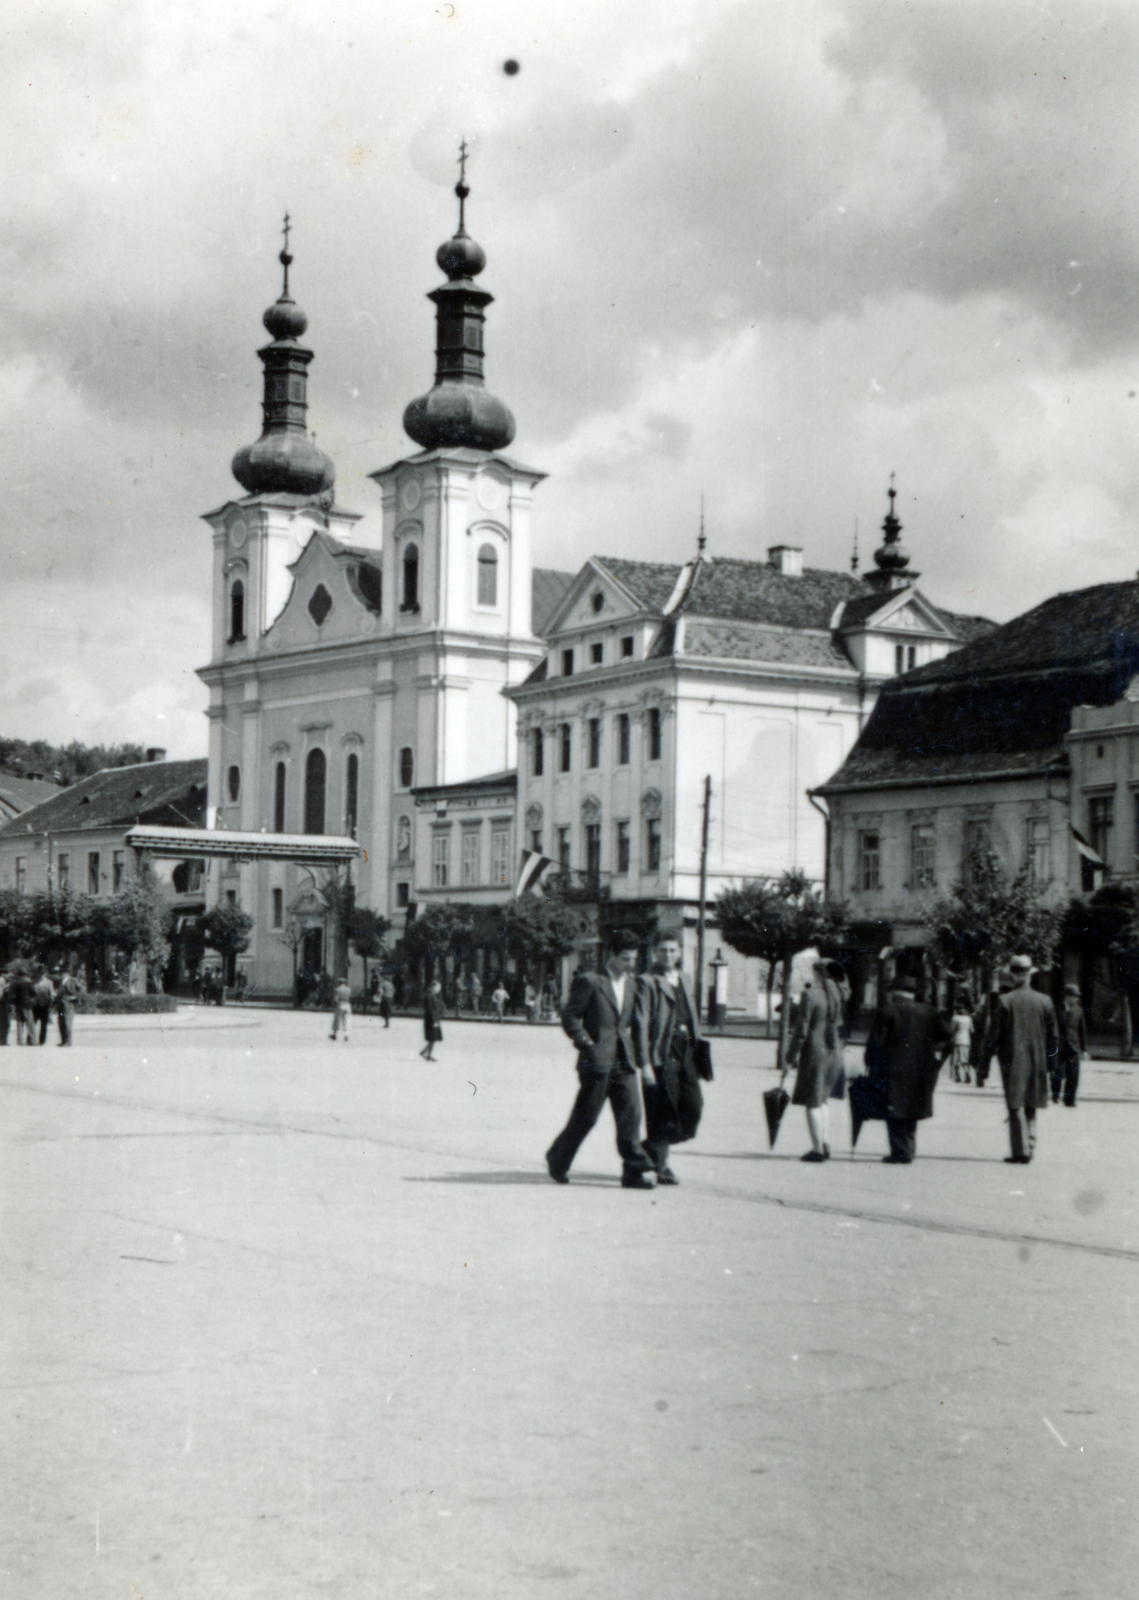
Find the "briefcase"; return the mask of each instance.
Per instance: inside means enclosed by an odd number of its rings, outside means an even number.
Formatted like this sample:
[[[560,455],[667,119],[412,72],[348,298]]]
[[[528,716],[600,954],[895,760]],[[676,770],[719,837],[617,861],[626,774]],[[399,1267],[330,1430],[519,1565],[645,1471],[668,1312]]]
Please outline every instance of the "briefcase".
[[[701,1038],[694,1043],[695,1067],[697,1075],[702,1081],[711,1082],[714,1077],[710,1044],[708,1040]]]

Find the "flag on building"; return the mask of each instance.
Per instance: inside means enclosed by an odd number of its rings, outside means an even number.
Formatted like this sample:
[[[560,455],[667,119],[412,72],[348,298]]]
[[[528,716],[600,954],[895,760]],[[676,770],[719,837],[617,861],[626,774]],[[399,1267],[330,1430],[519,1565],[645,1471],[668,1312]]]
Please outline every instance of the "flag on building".
[[[555,861],[536,852],[522,850],[520,858],[520,865],[513,895],[518,898],[530,890],[537,888],[542,878],[549,869],[555,866]]]

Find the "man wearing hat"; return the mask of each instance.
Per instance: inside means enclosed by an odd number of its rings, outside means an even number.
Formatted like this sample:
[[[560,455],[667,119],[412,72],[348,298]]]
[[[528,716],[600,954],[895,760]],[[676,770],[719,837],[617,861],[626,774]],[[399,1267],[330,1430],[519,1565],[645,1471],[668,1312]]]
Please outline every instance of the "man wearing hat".
[[[1086,1023],[1080,1000],[1079,986],[1073,982],[1065,986],[1064,1006],[1059,1021],[1059,1048],[1052,1075],[1052,1101],[1058,1102],[1062,1091],[1065,1106],[1075,1107],[1079,1080],[1081,1057],[1086,1059],[1088,1052]]]
[[[951,1027],[933,1006],[916,1000],[916,980],[909,976],[898,976],[874,1017],[864,1053],[868,1073],[881,1101],[885,1104],[890,1153],[882,1159],[889,1164],[910,1164],[916,1155],[916,1122],[932,1117],[934,1088],[943,1058],[952,1041]]]
[[[562,1027],[578,1049],[579,1090],[567,1124],[546,1153],[547,1169],[556,1183],[567,1184],[572,1161],[609,1100],[616,1124],[618,1150],[623,1160],[623,1188],[653,1189],[652,1164],[641,1143],[641,1097],[631,1029],[636,991],[635,969],[640,940],[631,929],[616,929],[612,937],[606,965],[600,973],[576,972],[568,1001],[561,1013]]]
[[[1015,987],[1001,998],[998,1022],[997,1051],[1009,1116],[1011,1153],[1006,1161],[1028,1163],[1034,1153],[1036,1110],[1049,1104],[1049,1080],[1058,1045],[1057,1019],[1051,998],[1029,987],[1033,966],[1027,955],[1017,955],[1008,963]]]

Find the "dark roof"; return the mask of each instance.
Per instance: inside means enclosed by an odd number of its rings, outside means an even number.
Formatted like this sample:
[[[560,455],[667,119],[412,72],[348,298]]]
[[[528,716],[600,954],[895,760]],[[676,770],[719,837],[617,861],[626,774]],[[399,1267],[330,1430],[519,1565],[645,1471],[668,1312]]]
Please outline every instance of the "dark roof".
[[[981,616],[959,614],[934,606],[922,595],[936,615],[957,637],[963,643],[968,643],[994,630],[998,625],[989,619]],[[900,591],[881,593],[870,590],[845,603],[839,625],[842,630],[867,622]]]
[[[1139,582],[1132,581],[1058,595],[941,660],[905,674],[884,686],[872,715],[850,755],[824,789],[920,784],[949,779],[977,779],[997,773],[1025,773],[1066,766],[1065,740],[1075,705],[1110,705],[1120,698],[1139,668]]]
[[[64,789],[8,822],[0,831],[0,838],[28,832],[63,832],[128,825],[141,821],[172,826],[204,826],[208,762],[203,760],[145,763],[103,770]]]
[[[935,608],[964,644],[970,643],[993,632],[999,625],[990,619],[979,615],[953,613],[940,608]]]
[[[832,668],[840,665],[853,673],[853,665],[833,634],[814,629],[773,627],[753,623],[691,617],[687,621],[684,634],[684,656],[689,657],[712,657],[776,663],[809,665]]]
[[[710,563],[701,563],[682,607],[690,615],[760,622],[780,627],[830,630],[832,617],[839,602],[863,598],[866,584],[848,573],[806,568],[797,576],[785,574],[765,562],[718,558]]]
[[[682,569],[681,564],[621,560],[605,557],[593,557],[595,564],[608,572],[637,598],[645,610],[661,613],[673,592]]]
[[[0,774],[0,813],[14,814],[27,810],[59,792],[60,785],[53,781],[16,776],[5,772]]]
[[[552,569],[535,568],[532,572],[532,632],[539,637],[543,635],[553,615],[576,575]]]

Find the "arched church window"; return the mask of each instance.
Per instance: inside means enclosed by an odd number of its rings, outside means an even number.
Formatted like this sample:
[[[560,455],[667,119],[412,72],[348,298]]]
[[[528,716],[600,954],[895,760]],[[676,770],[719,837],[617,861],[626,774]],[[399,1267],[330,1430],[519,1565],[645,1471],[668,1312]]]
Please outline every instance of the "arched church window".
[[[412,542],[406,546],[403,553],[403,596],[400,610],[406,612],[413,612],[419,610],[419,555],[417,546]]]
[[[410,747],[403,747],[400,751],[400,782],[402,787],[407,788],[411,787],[414,775],[414,767],[413,752]]]
[[[238,579],[233,582],[230,593],[230,643],[238,642],[245,638],[244,623],[244,584]]]
[[[240,794],[240,770],[238,766],[232,765],[228,768],[227,777],[227,784],[230,801],[236,803]]]
[[[325,806],[327,763],[323,750],[315,748],[310,751],[306,761],[305,780],[304,833],[318,835],[325,832]]]
[[[278,833],[285,833],[286,797],[286,765],[282,760],[276,764],[274,779],[274,831]]]
[[[492,606],[497,605],[497,553],[493,545],[488,543],[480,547],[478,554],[477,600],[479,605]]]
[[[345,805],[345,823],[346,831],[350,837],[355,838],[357,827],[359,765],[358,754],[354,752],[348,754],[346,766]]]

